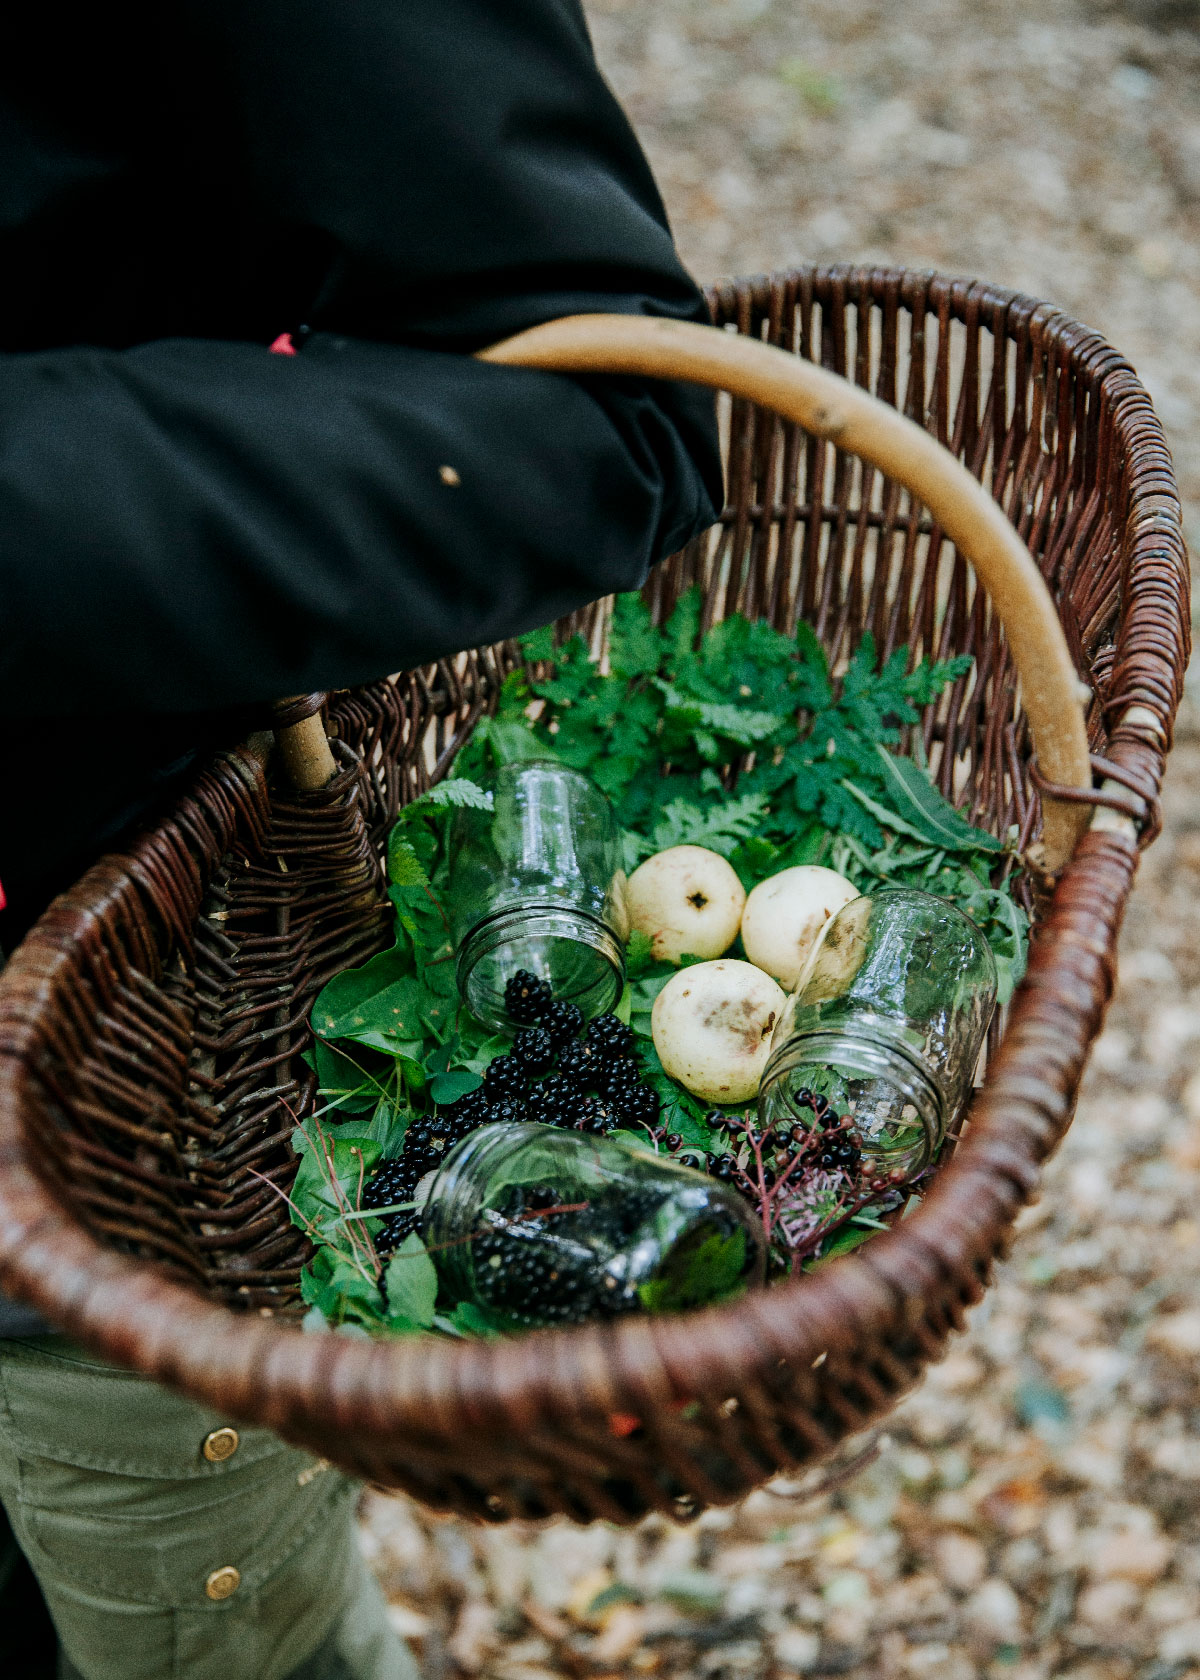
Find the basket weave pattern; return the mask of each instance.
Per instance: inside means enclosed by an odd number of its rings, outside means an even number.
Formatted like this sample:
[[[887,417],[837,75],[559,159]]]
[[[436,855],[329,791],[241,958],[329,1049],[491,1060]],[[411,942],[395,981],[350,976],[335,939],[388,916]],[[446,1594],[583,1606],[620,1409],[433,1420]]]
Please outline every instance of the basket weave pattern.
[[[774,1473],[814,1461],[894,1404],[962,1323],[1071,1116],[1084,1064],[1112,987],[1115,944],[1137,853],[1121,832],[1090,831],[1046,902],[1030,962],[962,1140],[916,1214],[854,1255],[739,1304],[679,1320],[637,1320],[491,1343],[370,1344],[337,1336],[302,1336],[288,1320],[306,1247],[279,1196],[296,1168],[286,1138],[315,1095],[304,1061],[310,1003],[328,978],[390,942],[390,916],[379,857],[396,809],[444,771],[518,657],[504,646],[337,696],[327,715],[340,773],[320,794],[285,792],[248,746],[215,758],[171,815],[124,854],[103,860],[47,912],[0,978],[0,1281],[95,1348],[241,1418],[262,1422],[367,1478],[486,1520],[551,1514],[629,1522],[653,1507],[676,1515],[736,1499]],[[980,285],[894,271],[806,270],[715,290],[713,317],[841,371],[927,427],[990,487],[1036,556],[1053,594],[1080,674],[1092,687],[1088,734],[1129,806],[1151,820],[1187,656],[1187,570],[1171,462],[1149,400],[1126,363],[1098,337],[1044,306]],[[753,405],[735,401],[728,416],[728,504],[719,526],[655,573],[646,595],[659,620],[693,582],[703,586],[707,623],[737,609],[789,629],[803,616],[838,664],[870,630],[882,656],[903,643],[936,658],[968,651],[976,665],[923,717],[922,741],[941,786],[977,823],[1033,841],[1040,816],[1028,740],[1002,631],[967,568],[901,486]],[[568,626],[603,641],[603,603]],[[614,1412],[641,1420],[633,1433],[613,1433]]]

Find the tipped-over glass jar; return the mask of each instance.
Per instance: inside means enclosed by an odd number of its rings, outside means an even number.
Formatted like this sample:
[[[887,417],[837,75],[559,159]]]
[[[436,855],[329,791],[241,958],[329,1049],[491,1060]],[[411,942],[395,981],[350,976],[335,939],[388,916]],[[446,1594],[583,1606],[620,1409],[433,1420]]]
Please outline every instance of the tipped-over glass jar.
[[[589,1136],[534,1123],[489,1124],[468,1135],[447,1157],[431,1187],[422,1216],[423,1235],[447,1294],[485,1307],[506,1328],[527,1328],[629,1314],[678,1311],[729,1298],[764,1279],[763,1232],[747,1202],[719,1182],[621,1138]]]
[[[624,983],[624,943],[629,931],[617,822],[607,797],[586,776],[557,763],[537,760],[508,764],[497,773],[492,810],[466,807],[457,812],[452,826],[450,908],[460,994],[477,1018],[498,1031],[512,1026],[503,1001],[506,983],[522,969],[547,982],[556,1000],[575,1003],[587,1019],[613,1007]]]
[[[877,1171],[911,1179],[931,1163],[954,1117],[966,1103],[996,998],[996,970],[989,944],[978,926],[949,902],[920,891],[901,889],[853,899],[830,919],[782,1013],[760,1087],[758,1106],[763,1123],[811,1122],[813,1110],[805,1092],[826,1099],[834,1112],[851,1116],[866,1156]]]

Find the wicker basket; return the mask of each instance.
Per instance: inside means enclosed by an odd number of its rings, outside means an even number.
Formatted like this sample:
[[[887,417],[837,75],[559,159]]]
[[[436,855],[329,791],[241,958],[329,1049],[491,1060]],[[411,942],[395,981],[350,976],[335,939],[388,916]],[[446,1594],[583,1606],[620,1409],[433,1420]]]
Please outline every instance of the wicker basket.
[[[681,1319],[639,1320],[489,1343],[389,1343],[301,1333],[289,1319],[306,1246],[261,1175],[284,1185],[295,1168],[286,1137],[313,1094],[303,1051],[310,1003],[324,981],[390,942],[379,856],[396,808],[444,771],[517,657],[511,646],[485,650],[336,697],[325,714],[339,772],[323,790],[298,795],[251,744],[214,759],[168,819],[122,854],[104,859],[44,915],[0,977],[0,1282],[96,1350],[240,1419],[257,1421],[370,1480],[486,1520],[554,1514],[628,1522],[654,1507],[676,1515],[735,1500],[774,1474],[816,1461],[896,1403],[977,1300],[1048,1155],[1068,1127],[1083,1066],[1111,989],[1117,933],[1141,838],[1148,838],[1188,650],[1187,573],[1171,462],[1149,400],[1126,363],[1098,337],[1046,307],[987,286],[898,271],[807,270],[719,288],[710,299],[716,320],[848,375],[947,444],[1011,516],[1049,584],[1074,665],[1092,689],[1086,727],[1103,786],[1081,797],[1101,810],[1055,881],[1030,881],[1042,909],[1031,959],[962,1140],[917,1213],[855,1254],[736,1305]],[[703,584],[710,621],[735,608],[788,628],[803,614],[838,662],[871,630],[883,655],[902,643],[938,656],[971,652],[976,669],[930,709],[919,727],[942,787],[979,823],[1036,840],[1043,810],[1009,644],[998,614],[924,508],[894,479],[748,401],[734,400],[728,426],[730,501],[715,536],[696,542],[654,574],[646,596],[660,618],[693,581]],[[578,620],[595,632],[603,604]]]

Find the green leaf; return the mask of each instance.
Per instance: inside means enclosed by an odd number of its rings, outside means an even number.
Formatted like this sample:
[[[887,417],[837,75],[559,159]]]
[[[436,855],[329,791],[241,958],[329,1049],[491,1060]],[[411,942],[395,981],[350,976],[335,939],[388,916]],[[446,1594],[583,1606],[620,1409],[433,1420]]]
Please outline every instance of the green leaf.
[[[427,1328],[432,1325],[438,1285],[436,1270],[419,1236],[414,1232],[407,1237],[388,1262],[385,1272],[386,1293],[390,1320],[399,1319],[414,1327]]]
[[[438,782],[403,808],[400,814],[401,821],[417,814],[423,814],[430,810],[465,807],[492,811],[494,804],[494,797],[491,791],[486,789],[465,777],[458,777]]]
[[[651,936],[636,928],[631,934],[626,951],[626,972],[631,979],[636,978],[654,964]]]
[[[315,1122],[304,1122],[301,1129],[308,1137],[310,1146],[304,1150],[291,1191],[292,1221],[303,1229],[311,1225],[319,1231],[331,1230],[347,1206],[358,1208],[360,1189],[381,1157],[382,1149],[378,1141],[364,1137],[332,1140],[326,1132],[324,1148],[314,1134]]]
[[[648,607],[638,593],[627,593],[618,596],[614,603],[609,644],[609,664],[615,675],[629,679],[650,675],[657,671],[662,654],[662,637],[652,622]]]
[[[681,1272],[656,1277],[638,1287],[639,1298],[648,1312],[676,1312],[724,1299],[741,1292],[746,1261],[746,1234],[739,1229],[727,1234],[714,1231],[687,1258],[686,1265]]]
[[[879,746],[878,750],[894,805],[912,822],[926,839],[952,850],[975,849],[999,853],[1005,850],[1004,843],[992,835],[969,824],[934,787],[927,777],[911,760],[895,756]]]
[[[310,1052],[306,1052],[304,1058],[316,1073],[320,1095],[329,1106],[346,1113],[360,1112],[372,1108],[379,1100],[382,1084],[378,1075],[335,1046],[316,1037]]]
[[[444,1323],[453,1333],[465,1336],[481,1336],[492,1340],[502,1334],[501,1321],[485,1308],[477,1303],[465,1301],[458,1304],[452,1313],[443,1320],[440,1316],[433,1321],[439,1326]]]
[[[820,1259],[828,1259],[851,1252],[861,1246],[877,1233],[875,1228],[851,1225],[847,1225],[830,1238],[823,1247]]]
[[[396,946],[372,959],[360,967],[346,970],[327,983],[314,1002],[311,1017],[314,1032],[322,1039],[360,1038],[366,1011],[374,1018],[378,1015],[377,1000],[388,988],[410,982],[411,960],[407,951]]]
[[[460,1070],[437,1073],[430,1082],[429,1091],[433,1101],[440,1106],[448,1105],[480,1088],[483,1082],[480,1074],[475,1072]]]
[[[660,1123],[666,1131],[677,1133],[682,1137],[684,1147],[700,1149],[710,1154],[719,1138],[703,1105],[666,1073],[651,1040],[646,1037],[640,1039],[637,1047],[644,1080],[657,1092],[662,1103]]]
[[[398,828],[393,828],[389,837],[388,868],[389,879],[392,884],[406,887],[413,886],[430,887],[430,879],[411,841],[404,836]]]
[[[527,633],[520,637],[519,644],[523,656],[528,663],[540,663],[553,660],[556,654],[554,626],[548,625]]]
[[[926,845],[931,844],[928,833],[907,820],[892,809],[873,799],[861,788],[852,781],[844,779],[841,784],[877,821],[881,827],[905,835]]]
[[[388,1097],[384,1097],[379,1103],[373,1116],[367,1136],[379,1144],[381,1158],[390,1159],[400,1155],[408,1127],[413,1117],[411,1111]],[[339,1128],[339,1136],[343,1135],[344,1128]]]
[[[768,808],[767,796],[761,793],[749,793],[735,798],[724,797],[722,801],[706,808],[686,800],[674,800],[666,806],[650,836],[650,849],[655,852],[686,844],[702,847],[729,858],[742,842],[749,840],[762,825]]]

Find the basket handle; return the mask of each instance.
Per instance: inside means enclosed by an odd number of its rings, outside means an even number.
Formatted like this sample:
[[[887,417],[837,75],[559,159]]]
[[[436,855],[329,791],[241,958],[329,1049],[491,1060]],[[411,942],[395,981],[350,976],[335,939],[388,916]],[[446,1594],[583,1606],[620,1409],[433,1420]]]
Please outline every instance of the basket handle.
[[[989,493],[946,448],[914,422],[848,380],[776,346],[701,324],[634,315],[582,315],[550,321],[477,353],[485,361],[575,374],[600,373],[686,381],[724,390],[768,408],[812,434],[859,456],[914,493],[972,566],[1005,629],[1042,774],[1049,782],[1090,791],[1092,784],[1081,685],[1050,593],[1025,544]],[[1091,816],[1089,807],[1045,796],[1041,865],[1053,876],[1068,861]]]

